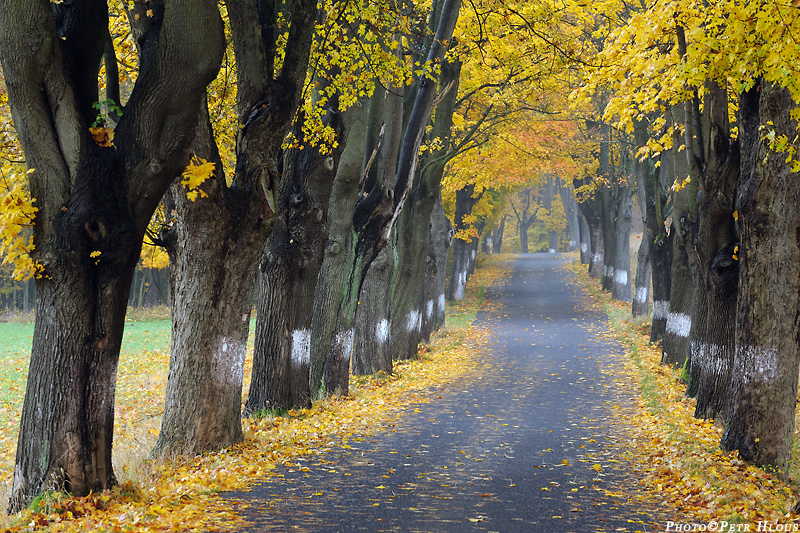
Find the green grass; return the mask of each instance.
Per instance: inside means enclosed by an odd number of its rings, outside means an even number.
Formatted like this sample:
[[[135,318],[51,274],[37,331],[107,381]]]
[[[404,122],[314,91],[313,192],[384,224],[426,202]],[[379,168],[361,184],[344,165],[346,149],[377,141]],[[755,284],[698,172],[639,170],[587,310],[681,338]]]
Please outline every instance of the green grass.
[[[0,323],[0,361],[4,361],[18,358],[21,355],[27,355],[30,351],[32,335],[33,335],[33,323]]]

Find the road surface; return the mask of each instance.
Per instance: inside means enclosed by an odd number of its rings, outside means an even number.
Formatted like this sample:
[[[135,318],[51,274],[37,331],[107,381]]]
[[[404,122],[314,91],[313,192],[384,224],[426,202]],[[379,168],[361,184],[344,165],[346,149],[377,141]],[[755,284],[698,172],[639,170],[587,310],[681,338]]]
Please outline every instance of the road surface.
[[[231,493],[225,497],[243,503],[242,513],[252,525],[248,532],[275,531],[534,532],[655,531],[663,521],[629,497],[639,488],[634,467],[624,458],[624,424],[613,412],[631,400],[630,378],[614,376],[623,352],[621,346],[608,335],[607,318],[563,267],[567,260],[558,254],[528,254],[516,256],[513,273],[507,284],[486,290],[491,311],[481,311],[476,322],[491,329],[489,346],[481,356],[481,376],[431,392],[431,401],[408,411],[393,427],[350,444],[353,449],[336,449],[297,467],[279,467],[280,474],[246,492]]]

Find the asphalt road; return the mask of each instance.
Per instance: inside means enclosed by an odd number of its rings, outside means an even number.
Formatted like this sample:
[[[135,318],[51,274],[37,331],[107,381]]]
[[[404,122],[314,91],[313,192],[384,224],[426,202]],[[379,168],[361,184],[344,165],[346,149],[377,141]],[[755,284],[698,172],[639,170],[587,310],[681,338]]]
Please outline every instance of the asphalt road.
[[[225,496],[241,503],[242,513],[251,524],[251,532],[272,531],[537,532],[656,531],[663,522],[652,510],[642,509],[629,495],[638,488],[637,475],[625,456],[623,423],[613,413],[631,401],[630,379],[615,376],[623,349],[607,335],[607,318],[578,286],[571,282],[571,274],[563,269],[565,259],[557,254],[530,254],[517,256],[509,283],[489,290],[486,297],[497,304],[479,315],[476,321],[492,330],[488,351],[482,355],[482,375],[431,393],[431,401],[411,409],[391,428],[295,467],[282,467],[280,474],[247,491]]]

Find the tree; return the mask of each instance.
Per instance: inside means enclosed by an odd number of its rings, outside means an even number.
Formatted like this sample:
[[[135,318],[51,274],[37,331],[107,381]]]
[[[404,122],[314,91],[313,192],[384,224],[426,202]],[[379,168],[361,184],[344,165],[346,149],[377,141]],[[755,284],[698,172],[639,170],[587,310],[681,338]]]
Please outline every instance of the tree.
[[[745,93],[740,104],[740,112],[759,116],[758,120],[745,122],[740,136],[744,151],[749,157],[744,161],[737,206],[741,229],[741,241],[738,252],[740,278],[739,295],[736,305],[735,354],[731,372],[733,379],[726,430],[722,440],[723,448],[738,450],[744,459],[759,464],[784,468],[791,455],[800,353],[800,344],[796,333],[800,324],[800,285],[800,252],[797,241],[800,207],[800,195],[797,185],[800,169],[798,164],[788,165],[784,154],[770,146],[771,132],[766,138],[758,134],[761,128],[770,128],[776,138],[795,139],[789,146],[799,149],[797,139],[798,121],[789,116],[786,109],[797,108],[798,99],[778,84],[758,81],[754,87]]]
[[[274,222],[280,184],[279,161],[281,146],[300,105],[317,13],[315,1],[296,2],[284,16],[290,27],[281,35],[274,30],[279,13],[260,8],[256,0],[248,0],[227,5],[236,62],[237,134],[235,170],[229,184],[224,174],[219,149],[207,117],[195,143],[195,151],[216,162],[216,168],[204,188],[206,196],[192,200],[177,189],[172,196],[179,218],[165,238],[172,256],[173,337],[165,411],[155,453],[197,453],[221,448],[243,439],[240,414],[242,378],[257,263]]]
[[[646,149],[660,154],[676,145],[682,154],[674,156],[673,217],[675,236],[670,307],[665,344],[666,357],[671,331],[683,337],[668,360],[681,365],[691,339],[690,393],[698,397],[696,416],[719,416],[727,421],[723,446],[738,449],[745,458],[758,464],[784,465],[788,456],[788,443],[792,434],[797,375],[796,322],[798,302],[791,296],[778,314],[765,304],[773,287],[795,296],[797,290],[785,280],[796,280],[796,197],[785,186],[788,176],[798,172],[796,137],[800,88],[786,73],[796,70],[800,61],[790,28],[797,24],[798,10],[792,5],[730,0],[711,4],[699,2],[671,2],[646,5],[610,35],[600,61],[605,82],[625,79],[606,110],[606,116],[619,115],[618,127],[633,129],[635,120],[644,120],[648,112],[662,115],[653,122],[654,131],[661,131],[647,142]],[[732,113],[730,92],[738,96],[737,138],[731,133]],[[673,125],[662,131],[671,113]],[[754,218],[744,221],[744,211]],[[686,286],[698,288],[686,293]]]
[[[110,130],[101,130],[96,141],[90,129],[97,117],[98,75],[108,33],[108,16],[106,2],[52,4],[43,0],[30,3],[7,3],[0,12],[0,54],[14,120],[28,167],[35,170],[29,176],[30,191],[38,209],[34,230],[34,259],[41,265],[42,275],[37,281],[36,323],[26,395],[23,409],[10,509],[18,510],[44,489],[63,487],[77,496],[108,487],[115,482],[111,459],[116,368],[128,296],[145,229],[167,186],[186,166],[205,87],[215,77],[225,47],[221,21],[215,2],[153,1],[149,27],[143,35],[141,66],[138,78],[111,140]]]

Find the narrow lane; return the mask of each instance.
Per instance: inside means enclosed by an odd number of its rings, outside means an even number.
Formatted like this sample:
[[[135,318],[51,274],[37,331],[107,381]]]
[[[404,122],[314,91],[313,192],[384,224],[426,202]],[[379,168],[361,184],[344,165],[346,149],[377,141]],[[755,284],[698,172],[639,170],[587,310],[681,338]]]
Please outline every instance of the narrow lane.
[[[482,531],[519,532],[654,531],[651,514],[630,504],[629,492],[636,489],[635,473],[620,453],[624,432],[619,432],[612,412],[631,399],[630,384],[612,375],[622,348],[607,335],[607,319],[563,269],[565,259],[557,254],[518,255],[508,284],[487,290],[487,299],[498,304],[478,315],[478,323],[492,330],[490,346],[481,359],[486,371],[474,379],[434,392],[430,402],[416,407],[387,431],[350,443],[351,449],[337,449],[298,467],[282,468],[280,474],[248,491],[227,496],[248,506],[242,513],[254,525],[247,531],[425,531],[447,532]]]

